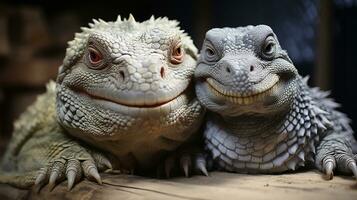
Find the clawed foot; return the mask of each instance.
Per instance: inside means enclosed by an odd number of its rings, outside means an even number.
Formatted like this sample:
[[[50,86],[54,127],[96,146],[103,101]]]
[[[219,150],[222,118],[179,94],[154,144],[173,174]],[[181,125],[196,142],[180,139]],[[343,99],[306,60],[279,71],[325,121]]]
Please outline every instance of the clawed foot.
[[[357,159],[357,155],[354,155],[352,151],[351,144],[345,138],[341,137],[337,137],[333,135],[329,135],[331,137],[326,140],[321,142],[320,146],[317,149],[316,161],[315,162],[316,166],[325,174],[327,179],[329,180],[333,179],[334,172],[338,172],[346,174],[353,174],[357,181],[357,168],[356,163]]]
[[[209,176],[207,168],[209,168],[206,161],[207,159],[204,153],[194,151],[190,153],[187,152],[181,153],[176,152],[166,158],[163,164],[163,169],[167,178],[170,178],[174,171],[179,171],[177,172],[182,173],[187,177],[188,177],[193,174],[202,174],[206,176]]]
[[[50,191],[59,183],[67,178],[68,183],[67,186],[68,190],[71,190],[75,183],[77,183],[83,176],[90,180],[95,181],[99,184],[102,184],[102,181],[98,171],[102,171],[108,169],[112,169],[112,166],[110,162],[105,156],[100,153],[92,152],[90,153],[83,148],[78,147],[75,152],[73,147],[66,150],[61,153],[60,157],[50,162],[47,166],[40,169],[37,176],[35,183],[35,187],[36,193],[40,191],[42,187],[48,183],[48,187]]]
[[[334,173],[332,173],[336,170],[344,173],[348,173],[348,174],[352,173],[356,179],[357,181],[357,173],[356,158],[356,154],[355,156],[343,154],[338,154],[336,155],[329,155],[324,158],[322,162],[322,169],[326,176],[326,178],[330,180],[333,179]]]

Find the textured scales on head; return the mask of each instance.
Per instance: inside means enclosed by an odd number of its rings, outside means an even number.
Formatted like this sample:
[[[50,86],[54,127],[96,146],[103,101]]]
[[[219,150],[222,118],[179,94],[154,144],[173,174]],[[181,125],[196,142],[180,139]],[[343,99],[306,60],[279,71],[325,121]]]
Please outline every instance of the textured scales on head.
[[[219,167],[229,171],[260,173],[270,173],[294,170],[298,167],[304,166],[306,161],[314,162],[318,168],[330,175],[332,170],[339,164],[345,173],[353,171],[357,175],[357,169],[354,164],[350,141],[355,142],[348,118],[343,114],[335,110],[338,104],[327,98],[328,93],[323,92],[316,88],[310,88],[307,84],[307,79],[300,76],[286,52],[280,46],[276,36],[270,27],[264,25],[232,28],[213,29],[207,32],[200,56],[195,74],[197,79],[196,90],[198,99],[212,112],[206,125],[205,136],[206,148],[211,152]],[[345,161],[340,161],[338,153],[346,157]]]
[[[207,80],[208,86],[213,86],[214,90],[220,94],[227,97],[221,98],[215,95],[209,96],[211,100],[207,99],[205,94],[202,99],[210,108],[216,111],[223,112],[228,115],[235,115],[244,113],[248,113],[252,110],[255,112],[268,112],[277,111],[285,106],[284,98],[280,98],[276,96],[271,98],[265,98],[266,93],[263,92],[268,89],[278,89],[276,84],[279,80],[278,74],[281,75],[280,82],[287,80],[286,85],[294,89],[295,79],[297,72],[286,52],[280,46],[277,40],[273,39],[276,37],[269,27],[261,25],[262,26],[252,26],[233,28],[213,29],[207,32],[205,41],[202,48],[200,57],[198,61],[198,67],[195,73],[196,77]],[[262,55],[263,47],[261,43],[265,42],[267,36],[274,44],[274,51],[278,55],[277,59],[271,60],[268,54],[264,60],[258,58]],[[296,90],[290,89],[280,93],[290,101]],[[206,90],[205,84],[198,83],[198,87],[203,86],[198,92]],[[237,103],[243,106],[236,107],[228,105]],[[258,101],[260,104],[250,104],[254,101]],[[203,66],[210,66],[209,70]],[[258,105],[261,109],[255,109]],[[278,101],[274,102],[275,98]]]
[[[131,14],[128,19],[118,19],[112,22],[106,22],[102,20],[95,20],[89,24],[89,28],[82,28],[82,32],[75,34],[75,39],[69,42],[65,58],[57,79],[57,97],[56,106],[59,122],[70,134],[114,154],[128,163],[140,163],[134,165],[146,169],[155,165],[154,161],[161,158],[157,155],[161,152],[173,150],[191,136],[198,129],[204,113],[202,107],[194,96],[192,81],[194,72],[196,66],[197,50],[189,36],[180,29],[177,21],[151,17],[148,21],[136,22]]]
[[[71,41],[68,42],[68,47],[66,50],[66,55],[64,59],[63,64],[64,69],[71,67],[71,64],[82,55],[85,46],[88,38],[90,34],[96,31],[107,31],[111,29],[113,33],[114,32],[118,31],[118,33],[123,32],[134,32],[143,31],[151,28],[158,27],[164,30],[170,31],[174,31],[181,34],[180,35],[184,41],[183,43],[187,45],[187,49],[191,51],[192,55],[197,55],[197,50],[192,41],[190,37],[184,31],[180,29],[178,21],[174,20],[170,20],[166,17],[160,17],[156,18],[152,15],[150,19],[143,22],[137,22],[131,13],[128,18],[121,19],[121,17],[119,14],[116,21],[108,22],[101,19],[93,19],[93,23],[89,23],[89,27],[81,27],[82,32],[75,34],[75,38]]]

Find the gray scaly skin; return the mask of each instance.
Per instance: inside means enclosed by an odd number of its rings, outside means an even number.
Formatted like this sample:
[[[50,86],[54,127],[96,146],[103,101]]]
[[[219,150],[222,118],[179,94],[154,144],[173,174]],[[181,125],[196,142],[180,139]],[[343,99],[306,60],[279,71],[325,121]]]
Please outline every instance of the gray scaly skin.
[[[191,83],[196,65],[197,50],[189,36],[180,29],[177,21],[153,17],[139,24],[131,14],[128,19],[121,20],[120,15],[115,22],[96,21],[89,24],[89,28],[82,28],[82,32],[76,34],[74,40],[69,43],[63,63],[59,70],[56,84],[50,83],[46,94],[41,96],[16,123],[13,138],[3,161],[4,168],[18,174],[0,177],[0,181],[28,189],[34,182],[37,188],[49,183],[51,190],[60,180],[68,179],[68,189],[83,176],[101,183],[98,171],[113,167],[138,172],[145,172],[154,169],[164,156],[189,140],[197,131],[203,118],[204,110],[194,95],[194,89]],[[27,173],[26,177],[20,173]]]
[[[196,89],[197,97],[208,110],[210,110],[204,133],[205,147],[212,155],[215,163],[219,168],[227,171],[247,173],[279,173],[295,169],[309,163],[313,163],[318,169],[326,174],[328,178],[332,178],[334,171],[351,174],[357,177],[356,158],[352,151],[352,147],[356,142],[353,137],[353,132],[349,125],[349,119],[342,113],[336,110],[337,104],[331,99],[327,98],[328,93],[321,91],[317,88],[310,88],[307,84],[307,78],[302,78],[285,51],[280,46],[276,36],[270,27],[265,25],[244,27],[213,29],[207,32],[203,45],[195,74],[197,80]]]

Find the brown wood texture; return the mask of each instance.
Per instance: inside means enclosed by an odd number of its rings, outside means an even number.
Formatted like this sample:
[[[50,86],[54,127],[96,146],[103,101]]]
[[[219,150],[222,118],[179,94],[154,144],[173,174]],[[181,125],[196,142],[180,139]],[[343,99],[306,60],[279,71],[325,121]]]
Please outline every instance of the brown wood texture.
[[[194,200],[205,199],[262,199],[267,200],[272,199],[276,200],[307,199],[320,199],[329,200],[346,199],[350,200],[357,199],[357,181],[351,177],[345,177],[337,176],[332,180],[328,181],[324,179],[319,172],[313,171],[290,174],[274,175],[257,175],[237,174],[218,172],[211,173],[210,177],[196,176],[189,178],[159,179],[154,179],[135,176],[125,175],[102,174],[103,182],[103,186],[89,181],[83,181],[74,187],[69,193],[66,188],[66,181],[59,185],[50,193],[47,187],[43,188],[39,194],[22,190],[18,190],[4,185],[0,186],[0,199],[79,199],[83,200],[96,199],[103,199],[107,200],[118,199],[128,199],[132,200],[141,199],[190,199]]]

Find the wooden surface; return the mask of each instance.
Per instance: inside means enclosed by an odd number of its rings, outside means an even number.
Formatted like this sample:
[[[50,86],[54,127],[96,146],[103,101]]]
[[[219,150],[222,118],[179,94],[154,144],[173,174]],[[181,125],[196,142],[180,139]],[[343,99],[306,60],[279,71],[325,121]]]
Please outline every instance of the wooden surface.
[[[352,177],[336,177],[330,181],[324,180],[318,172],[312,171],[299,173],[278,175],[257,175],[235,174],[219,172],[211,173],[211,177],[195,176],[191,178],[157,179],[152,179],[135,176],[102,174],[104,184],[100,186],[94,183],[88,181],[84,181],[78,184],[71,192],[67,192],[65,182],[55,188],[52,192],[48,192],[48,188],[43,188],[38,196],[32,192],[22,191],[3,185],[0,188],[0,199],[6,199],[11,197],[15,199],[102,199],[128,199],[132,200],[141,199],[191,199],[195,200],[204,199],[261,199],[268,200],[270,199],[279,200],[303,199],[310,200],[346,199],[350,200],[357,199],[357,183]]]

